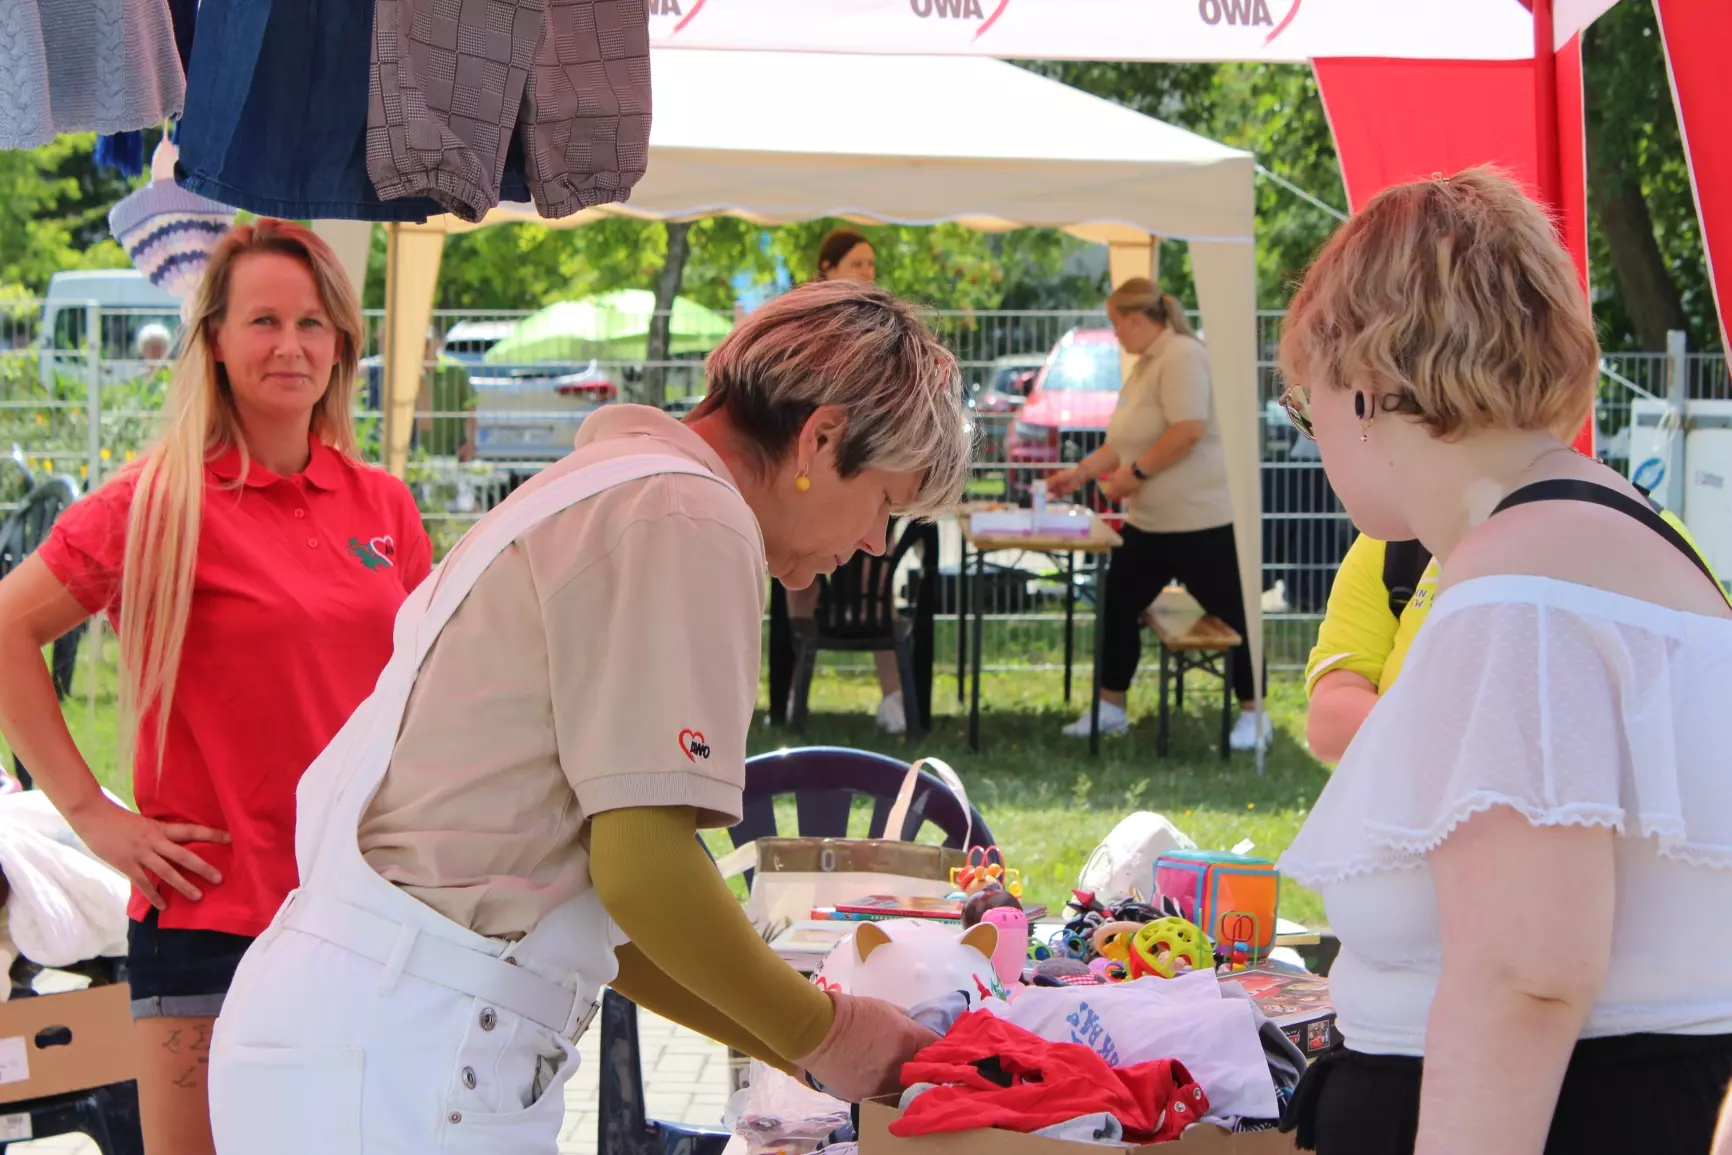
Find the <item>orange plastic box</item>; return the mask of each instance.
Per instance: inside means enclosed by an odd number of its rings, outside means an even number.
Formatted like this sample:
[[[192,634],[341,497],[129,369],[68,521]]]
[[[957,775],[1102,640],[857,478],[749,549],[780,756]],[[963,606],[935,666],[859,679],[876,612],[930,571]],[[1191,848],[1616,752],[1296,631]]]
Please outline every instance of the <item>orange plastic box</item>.
[[[1200,926],[1220,950],[1230,950],[1235,942],[1246,942],[1257,955],[1266,955],[1274,946],[1281,876],[1271,861],[1223,852],[1199,851],[1173,851],[1159,857],[1154,866],[1154,890],[1158,896],[1175,900],[1183,916]]]

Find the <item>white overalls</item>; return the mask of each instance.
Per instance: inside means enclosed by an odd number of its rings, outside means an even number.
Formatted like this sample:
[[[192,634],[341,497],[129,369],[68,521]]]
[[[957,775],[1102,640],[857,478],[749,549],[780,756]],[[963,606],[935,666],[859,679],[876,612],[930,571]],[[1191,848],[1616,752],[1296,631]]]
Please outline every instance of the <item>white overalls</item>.
[[[688,458],[649,453],[600,461],[517,496],[480,521],[405,603],[395,620],[394,653],[372,693],[308,770],[298,788],[296,851],[301,883],[246,954],[227,995],[212,1041],[209,1100],[216,1148],[220,1155],[406,1155],[433,1150],[555,1155],[564,1113],[563,1087],[578,1065],[575,1043],[616,971],[615,948],[626,941],[591,890],[553,910],[515,943],[483,937],[449,920],[380,877],[361,857],[357,828],[386,771],[419,667],[444,625],[491,561],[535,523],[609,488],[657,474],[685,473],[728,484]]]

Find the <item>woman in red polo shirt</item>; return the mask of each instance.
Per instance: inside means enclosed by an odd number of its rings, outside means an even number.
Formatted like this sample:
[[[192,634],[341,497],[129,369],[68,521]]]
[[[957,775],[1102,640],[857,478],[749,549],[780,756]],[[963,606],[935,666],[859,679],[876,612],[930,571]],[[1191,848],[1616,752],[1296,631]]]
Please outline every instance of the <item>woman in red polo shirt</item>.
[[[139,1058],[138,1080],[147,1150],[154,1155],[189,1155],[211,1149],[204,1071],[212,1024],[242,953],[297,883],[294,849],[295,788],[303,771],[371,690],[391,654],[393,617],[406,595],[430,570],[430,543],[404,483],[357,460],[351,415],[362,320],[355,293],[327,245],[300,225],[262,220],[230,230],[213,252],[168,390],[163,437],[138,462],[66,511],[43,546],[0,584],[0,727],[50,798],[93,851],[133,880],[129,965]],[[106,612],[122,642],[122,740],[132,743],[136,814],[104,795],[64,723],[40,649],[88,617]]]

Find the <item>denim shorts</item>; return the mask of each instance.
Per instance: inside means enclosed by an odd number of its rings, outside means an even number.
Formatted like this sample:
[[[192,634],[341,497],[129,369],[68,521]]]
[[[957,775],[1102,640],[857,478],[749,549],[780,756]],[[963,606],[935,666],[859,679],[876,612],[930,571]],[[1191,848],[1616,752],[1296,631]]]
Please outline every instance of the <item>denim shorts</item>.
[[[423,221],[445,210],[427,196],[382,201],[368,175],[366,154],[374,4],[368,0],[201,0],[193,46],[186,109],[179,128],[178,184],[221,203],[255,213],[294,219],[347,219],[381,221]],[[520,147],[507,157],[501,197],[516,201],[530,200]]]
[[[151,910],[143,921],[130,921],[128,932],[128,977],[131,989],[131,1010],[133,1019],[160,1017],[213,1017],[219,1014],[237,968],[253,938],[216,931],[159,927],[157,911]]]

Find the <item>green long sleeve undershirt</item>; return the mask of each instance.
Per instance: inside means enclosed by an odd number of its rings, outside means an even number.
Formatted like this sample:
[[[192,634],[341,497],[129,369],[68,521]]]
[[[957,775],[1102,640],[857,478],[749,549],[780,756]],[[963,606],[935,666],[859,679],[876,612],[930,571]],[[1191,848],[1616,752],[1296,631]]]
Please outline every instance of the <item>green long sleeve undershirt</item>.
[[[622,971],[614,987],[646,1008],[783,1069],[817,1049],[831,1029],[835,1010],[829,998],[795,971],[763,941],[696,838],[697,811],[689,807],[642,807],[602,812],[590,821],[590,874],[599,900],[634,946],[618,952]]]

